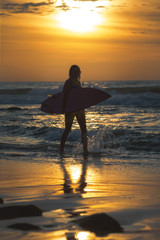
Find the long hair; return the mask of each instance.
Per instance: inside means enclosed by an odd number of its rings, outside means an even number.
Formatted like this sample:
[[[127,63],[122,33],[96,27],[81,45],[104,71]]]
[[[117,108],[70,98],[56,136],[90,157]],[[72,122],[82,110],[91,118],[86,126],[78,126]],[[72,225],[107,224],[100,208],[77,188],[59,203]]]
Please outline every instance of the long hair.
[[[79,66],[77,65],[72,65],[69,71],[69,77],[72,78],[78,78],[80,75],[81,71]]]

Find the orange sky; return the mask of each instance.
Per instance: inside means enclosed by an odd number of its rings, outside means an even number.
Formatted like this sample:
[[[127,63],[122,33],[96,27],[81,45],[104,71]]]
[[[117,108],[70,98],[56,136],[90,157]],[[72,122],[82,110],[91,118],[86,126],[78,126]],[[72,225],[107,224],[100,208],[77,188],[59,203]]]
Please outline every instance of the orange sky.
[[[83,81],[125,80],[160,80],[160,4],[159,0],[130,0],[126,1],[122,0],[80,0],[57,1],[35,0],[4,0],[1,5],[1,67],[0,71],[1,81],[64,81],[68,76],[69,65],[76,64],[80,65],[82,72]]]

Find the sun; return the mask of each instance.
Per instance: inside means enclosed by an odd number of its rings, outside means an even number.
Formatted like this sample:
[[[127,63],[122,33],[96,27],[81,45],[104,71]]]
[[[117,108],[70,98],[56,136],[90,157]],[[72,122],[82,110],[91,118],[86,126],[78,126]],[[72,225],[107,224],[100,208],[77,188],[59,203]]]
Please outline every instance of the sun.
[[[56,18],[59,24],[59,27],[73,32],[80,33],[84,33],[93,31],[97,28],[95,27],[99,25],[102,23],[102,15],[101,13],[104,8],[104,3],[106,4],[107,1],[74,1],[71,0],[67,1],[63,1],[63,5],[57,5],[57,9],[59,7],[60,10],[58,10]],[[57,4],[61,4],[59,0]],[[98,2],[102,2],[100,7],[99,3],[100,4],[101,3]]]
[[[63,28],[71,31],[83,33],[84,32],[93,31],[96,25],[100,24],[101,20],[100,16],[96,13],[95,12],[91,12],[84,10],[79,10],[75,9],[67,12],[63,12],[58,15],[57,18],[59,21],[61,27]]]

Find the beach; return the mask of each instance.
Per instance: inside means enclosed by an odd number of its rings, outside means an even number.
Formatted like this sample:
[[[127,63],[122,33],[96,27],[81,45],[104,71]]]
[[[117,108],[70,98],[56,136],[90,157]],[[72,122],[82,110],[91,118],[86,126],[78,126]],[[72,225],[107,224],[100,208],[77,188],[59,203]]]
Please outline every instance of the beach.
[[[110,163],[105,165],[99,163],[102,159],[90,156],[87,160],[85,176],[81,176],[82,172],[83,164],[84,159],[79,158],[64,158],[67,170],[70,175],[70,179],[65,179],[66,175],[60,164],[49,163],[45,164],[39,163],[30,163],[10,161],[8,165],[5,161],[1,161],[1,168],[0,173],[1,179],[1,186],[0,191],[5,200],[4,206],[23,205],[33,204],[43,210],[43,215],[40,217],[28,217],[18,218],[0,221],[2,239],[67,239],[67,236],[73,235],[77,239],[96,239],[95,234],[81,229],[70,221],[82,216],[90,215],[94,213],[104,212],[113,217],[119,222],[124,229],[124,233],[116,234],[109,234],[109,236],[103,236],[103,239],[159,239],[160,227],[160,204],[159,206],[160,193],[159,189],[160,175],[156,169],[151,172],[149,166],[144,169],[143,167],[134,163],[132,169],[124,163],[113,160],[114,164]],[[21,222],[34,224],[40,227],[41,231],[23,231],[6,228],[11,224]],[[71,180],[72,191],[68,192],[64,192],[64,183]],[[77,176],[87,184],[83,189],[78,189],[80,183],[77,178]]]
[[[58,92],[61,88],[60,83],[51,83],[47,85],[35,83],[24,83],[18,87],[13,83],[6,83],[5,87],[1,85],[0,99],[1,128],[0,187],[0,196],[5,202],[0,204],[0,208],[12,206],[24,206],[33,205],[42,211],[41,216],[26,216],[0,220],[1,240],[53,239],[62,240],[86,240],[101,239],[112,240],[149,239],[158,240],[160,233],[160,157],[159,146],[160,140],[159,117],[160,113],[159,98],[159,93],[153,91],[153,82],[129,83],[123,82],[123,92],[116,90],[118,83],[101,83],[94,85],[106,90],[109,86],[112,98],[101,104],[92,107],[86,110],[87,125],[88,129],[89,149],[90,154],[86,157],[82,153],[82,147],[80,143],[80,132],[76,120],[67,142],[64,155],[59,155],[59,140],[64,128],[63,115],[46,115],[40,111],[40,103],[52,92]],[[117,221],[124,230],[117,233],[109,232],[101,236],[80,226],[78,220],[88,216],[104,213]],[[22,230],[7,227],[17,223],[30,224],[36,226],[37,230]],[[91,88],[94,83],[86,83]],[[158,88],[160,83],[156,82]]]

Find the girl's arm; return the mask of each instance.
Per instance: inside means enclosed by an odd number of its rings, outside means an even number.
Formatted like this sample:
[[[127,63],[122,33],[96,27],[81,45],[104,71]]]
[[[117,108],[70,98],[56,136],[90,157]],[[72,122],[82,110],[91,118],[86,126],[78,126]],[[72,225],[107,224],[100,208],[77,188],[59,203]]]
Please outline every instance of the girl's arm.
[[[64,85],[63,90],[62,98],[61,107],[61,113],[65,113],[65,110],[68,96],[70,89],[70,85],[71,85],[69,80],[67,80]]]

